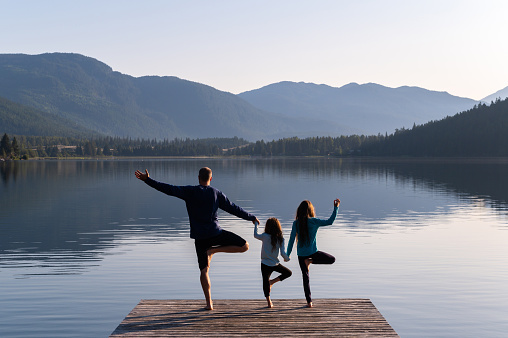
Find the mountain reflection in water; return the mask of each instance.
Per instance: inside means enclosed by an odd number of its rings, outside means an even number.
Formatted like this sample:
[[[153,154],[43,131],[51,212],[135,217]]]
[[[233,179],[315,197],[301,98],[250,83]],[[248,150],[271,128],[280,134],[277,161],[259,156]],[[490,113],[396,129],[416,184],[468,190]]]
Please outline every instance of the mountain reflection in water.
[[[100,261],[108,249],[127,242],[144,243],[188,239],[188,221],[183,202],[152,190],[134,177],[133,171],[148,168],[154,179],[178,185],[197,184],[197,171],[202,166],[211,166],[214,172],[213,185],[226,193],[230,199],[245,207],[243,200],[249,201],[248,206],[258,214],[279,216],[285,229],[290,228],[295,207],[301,199],[309,198],[320,208],[335,196],[342,198],[341,216],[346,225],[356,229],[366,220],[370,223],[390,225],[395,216],[410,220],[414,213],[446,212],[447,205],[442,205],[440,198],[460,200],[468,199],[506,214],[508,202],[508,161],[487,159],[462,160],[448,159],[391,159],[276,158],[272,159],[191,159],[74,161],[13,161],[0,163],[1,191],[0,232],[0,267],[20,268],[41,267],[39,272],[30,271],[26,274],[71,274],[80,273]],[[402,222],[403,226],[425,226],[409,221]],[[427,197],[421,198],[410,198],[415,195]],[[409,196],[400,191],[409,191]]]

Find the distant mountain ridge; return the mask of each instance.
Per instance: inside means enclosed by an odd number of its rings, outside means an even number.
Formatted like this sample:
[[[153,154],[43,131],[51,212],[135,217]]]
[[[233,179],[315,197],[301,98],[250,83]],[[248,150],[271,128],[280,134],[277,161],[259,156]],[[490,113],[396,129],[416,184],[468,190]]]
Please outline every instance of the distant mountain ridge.
[[[308,83],[281,82],[236,95],[218,90],[206,85],[173,77],[146,76],[137,78],[114,71],[107,65],[95,59],[78,54],[58,53],[49,53],[40,55],[0,54],[0,97],[35,109],[40,112],[56,115],[80,127],[99,133],[113,136],[156,139],[227,137],[237,136],[253,141],[263,139],[269,140],[295,136],[299,137],[389,133],[396,129],[439,119],[471,108],[477,101],[415,87],[388,88],[377,84],[361,84],[352,83],[339,88]]]
[[[38,55],[8,54],[0,55],[0,96],[21,104],[68,119],[84,127],[104,134],[125,137],[156,138],[162,139],[185,138],[230,137],[237,136],[252,140],[274,137],[281,135],[297,135],[311,125],[312,129],[331,132],[341,132],[338,122],[331,124],[317,120],[291,118],[280,114],[266,112],[254,107],[242,99],[230,93],[219,91],[209,86],[173,77],[163,77],[151,76],[136,78],[113,71],[109,66],[92,58],[76,54],[51,53]]]
[[[507,98],[508,98],[508,87],[506,87],[486,97],[481,100],[480,101],[484,103],[489,104],[492,102],[494,102],[498,99],[503,100]]]
[[[324,119],[339,121],[346,126],[368,134],[391,132],[398,128],[411,127],[414,123],[419,124],[438,119],[472,108],[478,102],[472,99],[456,97],[444,92],[437,92],[415,87],[408,87],[390,88],[373,83],[363,84],[351,83],[339,88],[302,82],[296,83],[287,81],[269,85],[258,89],[238,94],[238,95],[258,108],[283,114],[287,116],[319,116]]]

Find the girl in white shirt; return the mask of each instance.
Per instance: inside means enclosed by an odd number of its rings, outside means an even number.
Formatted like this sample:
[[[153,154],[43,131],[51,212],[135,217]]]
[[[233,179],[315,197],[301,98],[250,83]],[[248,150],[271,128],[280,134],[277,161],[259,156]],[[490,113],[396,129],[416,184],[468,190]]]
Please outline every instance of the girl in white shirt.
[[[254,237],[262,241],[261,260],[261,268],[263,283],[263,289],[269,308],[273,308],[273,304],[270,298],[270,291],[273,284],[277,282],[282,281],[292,275],[291,270],[280,264],[278,258],[279,252],[286,262],[290,260],[285,251],[285,245],[281,226],[279,220],[276,218],[269,218],[266,223],[264,233],[260,234],[258,232],[258,222],[255,223],[254,233]],[[273,271],[280,272],[279,276],[273,279],[269,279]]]

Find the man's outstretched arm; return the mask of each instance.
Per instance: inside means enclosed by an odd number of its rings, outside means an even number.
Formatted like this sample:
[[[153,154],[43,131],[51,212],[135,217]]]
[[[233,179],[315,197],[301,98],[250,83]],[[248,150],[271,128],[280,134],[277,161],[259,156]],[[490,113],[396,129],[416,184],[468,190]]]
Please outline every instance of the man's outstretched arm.
[[[186,195],[185,191],[185,187],[175,186],[168,184],[156,181],[151,178],[146,168],[144,173],[136,169],[135,175],[138,179],[143,181],[144,183],[157,190],[168,195],[176,197],[185,200]]]
[[[219,203],[219,207],[223,210],[231,214],[243,219],[252,221],[253,224],[260,223],[256,216],[253,215],[249,213],[242,208],[231,202],[229,200],[223,193],[219,192],[219,197],[218,195]]]

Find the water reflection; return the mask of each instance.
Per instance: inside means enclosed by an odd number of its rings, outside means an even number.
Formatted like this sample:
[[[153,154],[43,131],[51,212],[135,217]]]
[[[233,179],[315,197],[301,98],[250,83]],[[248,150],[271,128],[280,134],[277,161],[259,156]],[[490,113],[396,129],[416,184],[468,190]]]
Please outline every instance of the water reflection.
[[[2,182],[0,193],[0,268],[18,268],[22,277],[37,274],[77,274],[97,264],[111,248],[128,243],[161,243],[165,241],[188,239],[188,222],[183,202],[163,195],[149,188],[134,178],[133,170],[148,168],[153,178],[179,185],[197,184],[197,170],[202,166],[210,166],[214,171],[214,185],[243,207],[263,217],[277,216],[286,229],[291,225],[297,205],[304,198],[311,199],[324,217],[328,212],[328,206],[339,191],[344,201],[339,219],[353,231],[391,227],[425,227],[424,216],[440,214],[461,203],[492,208],[505,215],[508,203],[507,176],[508,163],[504,161],[408,160],[312,159],[285,158],[281,159],[225,159],[102,161],[54,161],[0,162],[0,175]]]
[[[21,276],[53,274],[75,274],[91,267],[101,260],[110,248],[129,239],[135,239],[139,243],[150,240],[155,241],[159,238],[173,239],[185,236],[184,232],[187,228],[183,214],[175,213],[170,226],[159,219],[140,217],[134,202],[136,193],[129,188],[130,184],[124,172],[126,166],[116,161],[44,161],[31,163],[11,162],[1,165],[3,184],[0,195],[1,208],[0,213],[0,268],[20,268]]]
[[[392,178],[399,184],[409,184],[421,189],[444,191],[451,194],[464,194],[492,199],[492,205],[506,209],[508,202],[508,190],[504,188],[508,180],[506,173],[508,166],[508,159],[440,160],[412,159],[337,159],[319,158],[311,159],[289,158],[276,158],[274,159],[262,159],[240,160],[235,159],[189,160],[169,160],[135,161],[158,171],[159,175],[175,178],[195,178],[196,174],[188,169],[197,167],[196,162],[212,163],[222,171],[240,177],[254,173],[258,176],[290,177],[297,180],[302,177],[309,178],[327,178],[337,176],[355,178],[375,177],[387,179]],[[126,161],[44,161],[27,163],[18,161],[0,162],[0,174],[5,188],[19,180],[28,183],[39,180],[47,180],[51,182],[65,178],[95,180],[102,179],[105,173],[108,179],[124,177]]]

